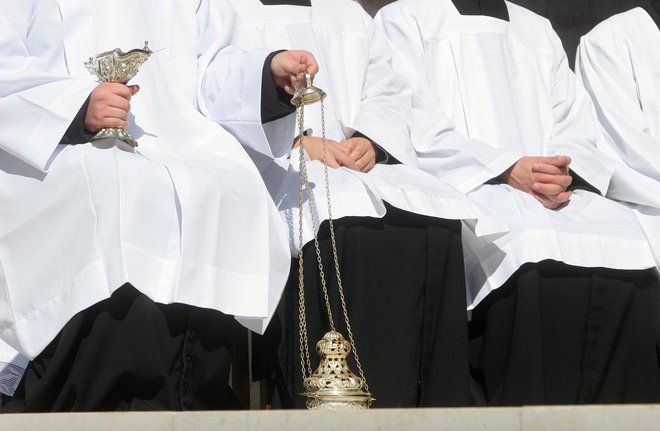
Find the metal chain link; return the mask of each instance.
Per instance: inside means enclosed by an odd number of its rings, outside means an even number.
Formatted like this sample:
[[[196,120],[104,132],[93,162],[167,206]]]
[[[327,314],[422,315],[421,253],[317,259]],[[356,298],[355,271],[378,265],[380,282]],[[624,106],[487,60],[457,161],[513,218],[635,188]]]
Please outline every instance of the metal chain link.
[[[303,380],[312,373],[308,344],[308,337],[306,319],[306,313],[304,289],[303,249],[302,251],[303,237],[303,221],[302,217],[303,199],[305,184],[303,175],[299,173],[299,243],[298,260],[299,264],[298,268],[299,286],[299,331],[300,343],[299,347],[301,356],[301,367],[303,376]],[[300,106],[297,110],[297,119],[299,124],[303,124],[304,118],[304,112]],[[303,146],[301,141],[300,150],[300,157],[304,158]],[[304,166],[300,161],[300,170]],[[301,125],[298,129],[302,130]],[[302,140],[302,131],[300,134]]]
[[[299,318],[301,363],[303,379],[312,374],[310,362],[306,318],[306,312],[304,296],[303,243],[303,220],[304,200],[303,189],[306,190],[309,201],[309,208],[312,220],[312,227],[314,234],[314,241],[325,303],[331,328],[334,332],[335,329],[322,262],[316,227],[315,206],[313,194],[310,189],[304,150],[304,103],[297,107],[297,120],[298,124],[300,157],[299,164],[299,249],[298,256],[299,264],[298,268],[299,276]],[[342,283],[332,215],[327,158],[327,153],[324,103],[321,99],[322,145],[328,217],[334,265],[344,320],[360,377],[364,380],[366,392],[369,390],[365,375],[360,361],[348,315],[347,307]]]
[[[300,183],[299,192],[299,303],[299,313],[301,317],[299,321],[300,337],[301,363],[303,371],[303,380],[305,377],[305,362],[307,366],[308,374],[312,375],[312,369],[310,363],[309,345],[307,328],[306,323],[306,309],[304,299],[304,287],[303,248],[303,225],[304,202],[303,189],[307,192],[307,196],[309,200],[309,209],[312,221],[312,227],[314,234],[314,241],[317,261],[327,313],[331,330],[335,330],[334,320],[330,303],[323,263],[321,259],[320,246],[316,229],[317,223],[315,215],[316,211],[316,207],[313,193],[310,189],[305,156],[304,151],[304,111],[303,106],[297,107],[297,118],[299,126],[299,179]],[[303,357],[305,361],[303,364]]]
[[[348,315],[341,276],[334,227],[331,204],[331,198],[329,182],[329,177],[327,163],[326,140],[326,128],[324,103],[322,99],[321,104],[322,143],[325,171],[325,177],[326,195],[328,206],[328,217],[333,255],[339,294],[345,323],[353,353],[360,376],[363,379],[366,391],[369,392],[367,381],[360,361]]]
[[[310,190],[307,167],[306,160],[304,156],[304,132],[300,134],[300,150],[301,158],[299,164],[299,178],[301,178],[307,192],[307,196],[309,201],[309,208],[314,236],[314,240],[316,256],[325,304],[331,330],[335,331],[335,325],[329,298],[325,273],[320,251],[320,245],[318,240],[317,229],[318,225],[316,217],[317,210],[314,195]],[[299,203],[299,229],[302,230],[303,226],[302,215],[304,209],[302,205],[302,200]],[[299,117],[304,123],[304,112],[301,106]],[[304,126],[304,124],[299,126],[299,132]],[[302,241],[300,241],[299,248],[302,248]]]

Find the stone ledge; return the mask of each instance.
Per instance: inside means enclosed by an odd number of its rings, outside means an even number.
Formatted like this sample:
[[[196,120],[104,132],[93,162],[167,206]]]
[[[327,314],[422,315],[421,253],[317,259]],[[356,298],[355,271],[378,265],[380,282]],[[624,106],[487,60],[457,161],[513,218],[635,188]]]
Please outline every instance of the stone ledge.
[[[364,412],[257,411],[216,412],[83,413],[67,414],[0,415],[0,430],[23,431],[123,431],[128,430],[151,431],[231,430],[348,430],[352,429],[369,430],[394,430],[473,431],[580,430],[623,430],[630,431],[656,429],[660,423],[660,405],[640,405],[612,406],[491,408],[379,410]]]

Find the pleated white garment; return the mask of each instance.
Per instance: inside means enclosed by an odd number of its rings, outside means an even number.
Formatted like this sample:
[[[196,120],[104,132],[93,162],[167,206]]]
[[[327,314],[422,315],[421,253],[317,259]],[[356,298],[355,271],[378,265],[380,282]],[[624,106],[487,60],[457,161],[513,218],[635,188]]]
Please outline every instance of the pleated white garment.
[[[224,30],[219,37],[225,44],[248,50],[261,48],[307,50],[314,54],[321,68],[313,83],[326,92],[325,108],[326,138],[339,142],[351,137],[356,130],[367,136],[404,164],[400,165],[380,165],[365,174],[343,168],[329,171],[333,217],[359,216],[382,217],[385,212],[385,202],[404,210],[423,215],[448,219],[463,219],[478,236],[501,232],[508,229],[493,217],[492,213],[446,183],[419,169],[408,129],[411,99],[401,92],[401,86],[394,78],[391,67],[391,58],[386,40],[374,32],[373,22],[357,2],[349,0],[312,0],[312,8],[287,5],[265,6],[258,0],[223,0],[218,3],[218,19],[224,22]],[[247,146],[289,228],[291,251],[296,256],[298,247],[298,150],[292,151],[290,147],[297,130],[292,125],[288,131],[290,138],[284,141],[270,141],[270,145],[258,146],[263,130],[247,128],[234,111],[221,100],[203,100],[207,95],[216,92],[208,85],[200,98],[200,107],[204,113],[230,130]],[[318,223],[328,218],[323,163],[314,161],[309,163],[308,171],[315,197]],[[312,128],[314,136],[321,136],[322,130],[320,103],[305,108],[305,128]],[[311,215],[305,209],[304,243],[313,238]]]
[[[613,162],[596,148],[598,133],[592,102],[570,69],[559,38],[547,20],[517,5],[507,2],[509,21],[486,16],[462,16],[450,0],[400,0],[381,9],[375,20],[392,46],[394,67],[399,77],[408,80],[409,90],[415,94],[412,133],[422,167],[440,178],[445,179],[494,212],[512,229],[503,237],[477,240],[464,231],[464,246],[469,307],[474,307],[491,291],[499,287],[524,263],[552,259],[576,266],[640,269],[654,267],[654,259],[644,233],[635,216],[628,208],[594,193],[583,191],[575,192],[568,206],[558,211],[547,210],[531,196],[506,185],[483,185],[499,175],[524,155],[537,156],[567,155],[572,157],[571,170],[602,193],[606,192],[613,170]],[[448,126],[445,114],[455,123]],[[468,139],[458,139],[456,131]]]
[[[642,8],[635,8],[605,20],[581,39],[576,60],[576,72],[594,101],[603,136],[598,145],[614,159],[617,163],[607,196],[626,202],[634,211],[644,228],[658,262],[660,262],[660,54],[656,51],[660,40],[660,30],[648,11]]]
[[[198,113],[195,100],[201,76],[208,80],[226,78],[207,67],[198,69],[198,56],[209,55],[215,22],[208,20],[210,2],[69,0],[1,0],[0,5],[0,189],[0,337],[13,348],[30,358],[38,355],[74,314],[108,297],[127,281],[156,302],[189,304],[249,318],[246,325],[263,331],[277,304],[288,275],[290,261],[285,227],[253,163],[233,136]],[[128,130],[140,143],[135,153],[112,141],[64,147],[56,145],[96,83],[82,63],[94,54],[119,47],[125,50],[142,47],[146,39],[155,52],[133,81],[142,89],[133,99]],[[236,53],[228,58],[214,51],[214,65],[227,61],[256,71],[239,79],[261,81],[261,70],[267,51]]]

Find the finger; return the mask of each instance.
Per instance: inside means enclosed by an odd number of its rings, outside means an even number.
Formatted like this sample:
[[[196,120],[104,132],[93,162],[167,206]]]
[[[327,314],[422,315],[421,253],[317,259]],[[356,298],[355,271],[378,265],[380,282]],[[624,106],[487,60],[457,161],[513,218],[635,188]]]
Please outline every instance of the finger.
[[[555,184],[539,183],[533,183],[532,190],[536,193],[551,197],[557,196],[565,190],[563,187]]]
[[[326,151],[325,161],[324,156],[322,151],[315,147],[309,145],[305,141],[303,144],[306,152],[311,160],[315,160],[322,163],[326,162],[329,167],[335,168],[339,168],[340,166],[336,159],[331,151]]]
[[[316,75],[317,74],[319,70],[319,66],[314,57],[311,53],[307,53],[307,54],[304,59],[305,63],[305,68],[304,70],[309,73],[312,77]]]
[[[364,157],[368,152],[368,148],[363,146],[356,146],[355,148],[351,150],[348,154],[351,159],[356,161],[356,162]]]
[[[301,75],[295,74],[290,74],[289,78],[290,86],[294,88],[300,88],[305,86],[305,81],[304,76],[303,74],[301,79]]]
[[[325,140],[325,142],[326,148],[334,153],[342,153],[348,155],[343,145],[342,145],[337,142],[332,140],[315,137],[316,142],[321,148]]]
[[[118,96],[127,100],[130,100],[132,94],[132,90],[127,86],[122,84],[114,84],[110,89],[110,90],[114,95]]]
[[[112,97],[111,97],[107,100],[107,104],[108,108],[113,108],[122,110],[126,111],[130,111],[130,104],[129,100],[126,99],[121,97],[116,96]]]
[[[307,72],[311,74],[309,75],[314,75],[318,72],[319,68],[318,64],[313,54],[307,51],[301,51],[291,51],[293,58],[299,63],[299,67],[298,72]]]
[[[560,175],[564,172],[562,169],[554,165],[547,163],[534,163],[532,166],[532,173],[541,173],[551,175]]]
[[[554,199],[555,202],[560,202],[565,203],[569,202],[569,201],[572,196],[573,191],[566,191],[556,196]]]
[[[533,174],[531,177],[535,183],[546,183],[559,185],[565,189],[572,184],[573,179],[571,176],[562,174],[558,175],[538,174]]]
[[[139,92],[140,90],[140,86],[138,85],[130,85],[128,87],[131,93],[131,96],[133,96]]]
[[[354,144],[351,139],[350,139],[340,142],[336,142],[337,149],[343,153],[350,157],[351,152],[354,148]]]
[[[562,205],[566,204],[569,202],[573,192],[569,191],[563,192],[553,197],[546,196],[532,191],[531,193],[537,200],[543,204],[546,208],[555,209]]]
[[[112,117],[105,117],[101,122],[101,128],[118,128],[123,129],[127,127],[128,123],[125,121],[121,119]]]
[[[567,168],[571,162],[572,161],[570,157],[568,156],[560,155],[562,156],[555,156],[547,158],[547,162],[557,167],[562,168]]]
[[[103,111],[102,114],[104,118],[114,118],[122,120],[122,121],[126,121],[128,117],[128,112],[125,110],[112,107],[109,107]]]
[[[560,204],[554,202],[544,196],[539,194],[534,194],[532,191],[532,196],[544,206],[545,208],[553,210],[557,208]]]
[[[357,164],[347,155],[342,152],[338,152],[333,154],[340,165],[348,168],[353,170],[360,171],[360,170]]]
[[[286,55],[286,53],[282,53],[281,61],[279,64],[281,71],[286,74],[295,76],[299,74],[300,70],[299,62],[294,58],[290,55]]]
[[[337,169],[341,167],[340,163],[337,161],[333,154],[329,153],[328,152],[326,159],[327,166],[333,168]],[[319,160],[323,163],[323,159]]]
[[[568,205],[569,202],[572,195],[572,192],[568,191],[564,192],[559,195],[554,197],[555,198],[548,198],[552,203],[553,201],[553,209],[558,209]]]
[[[365,173],[371,170],[375,165],[375,157],[371,157],[373,156],[367,152],[365,155],[356,161],[356,164],[359,168],[361,172],[365,172]]]

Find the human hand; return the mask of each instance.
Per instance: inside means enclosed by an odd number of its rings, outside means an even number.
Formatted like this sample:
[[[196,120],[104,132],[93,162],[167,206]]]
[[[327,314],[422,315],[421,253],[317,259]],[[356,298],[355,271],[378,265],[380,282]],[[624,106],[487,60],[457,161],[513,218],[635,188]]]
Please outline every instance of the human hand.
[[[326,139],[325,142],[326,146],[327,162],[328,166],[333,168],[346,167],[353,170],[360,171],[359,167],[342,146],[342,145],[334,141]],[[303,142],[305,149],[311,160],[324,161],[323,152],[323,139],[319,137],[309,136],[305,137]],[[297,139],[294,143],[294,148],[299,146],[299,140]]]
[[[272,58],[271,65],[271,72],[276,85],[284,89],[287,93],[292,94],[295,92],[295,83],[305,81],[304,73],[306,72],[313,76],[319,71],[319,67],[314,57],[310,52],[295,50],[280,52]]]
[[[572,182],[572,178],[569,174],[570,156],[555,156],[553,157],[523,157],[504,173],[501,177],[505,182],[513,187],[530,194],[548,209],[558,209],[567,204],[573,192],[565,191]]]
[[[128,126],[127,120],[130,109],[130,103],[131,97],[139,91],[139,86],[135,85],[128,86],[118,83],[101,83],[92,91],[84,123],[87,130],[94,132],[107,128],[124,128]]]
[[[348,156],[353,160],[360,171],[365,173],[370,171],[376,165],[376,151],[372,142],[365,138],[361,137],[356,137],[345,140],[340,144]]]

